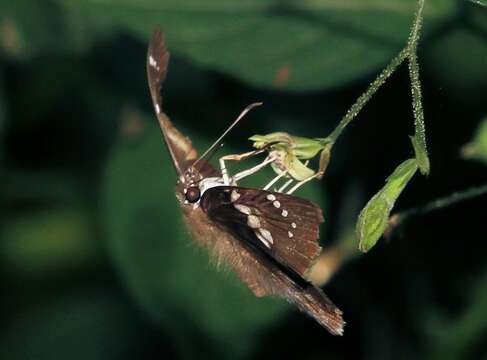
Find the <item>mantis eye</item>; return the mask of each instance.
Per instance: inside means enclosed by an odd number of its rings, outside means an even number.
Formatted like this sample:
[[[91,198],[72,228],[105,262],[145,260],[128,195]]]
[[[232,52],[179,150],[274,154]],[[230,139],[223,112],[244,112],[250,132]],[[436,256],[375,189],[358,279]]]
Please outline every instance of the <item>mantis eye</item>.
[[[196,203],[200,198],[201,197],[200,193],[200,189],[197,187],[189,187],[191,188],[187,188],[185,196],[187,201],[190,203]]]

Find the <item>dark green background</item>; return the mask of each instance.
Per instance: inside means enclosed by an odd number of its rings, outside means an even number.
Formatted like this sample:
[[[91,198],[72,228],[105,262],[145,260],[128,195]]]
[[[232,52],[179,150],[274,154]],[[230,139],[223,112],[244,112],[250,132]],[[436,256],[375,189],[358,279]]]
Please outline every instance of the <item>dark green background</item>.
[[[348,324],[343,338],[332,337],[311,319],[276,299],[257,299],[226,270],[218,272],[209,262],[206,252],[193,246],[182,225],[173,191],[175,178],[152,111],[145,76],[146,47],[152,28],[159,23],[166,34],[172,57],[164,94],[164,109],[180,129],[190,136],[200,150],[205,149],[249,102],[264,101],[264,106],[253,111],[227,139],[222,153],[249,150],[248,136],[279,130],[302,136],[326,136],[384,65],[405,45],[416,2],[408,0],[372,1],[184,0],[90,0],[14,1],[0,0],[0,186],[1,192],[0,267],[1,294],[0,359],[134,359],[179,358],[262,359],[291,357],[306,359],[481,359],[487,352],[487,292],[485,196],[410,220],[399,235],[345,264],[326,286],[326,290],[343,311]],[[426,1],[423,37],[419,45],[427,133],[432,166],[430,177],[416,176],[399,199],[396,210],[403,210],[487,181],[485,164],[461,159],[460,150],[473,136],[480,120],[487,112],[487,10],[464,1]],[[321,240],[326,250],[353,229],[358,213],[398,164],[413,155],[408,136],[414,133],[407,68],[403,65],[346,131],[335,148],[325,181],[310,185],[300,195],[320,201],[326,217]],[[263,172],[252,180],[255,185],[263,184],[272,174]]]

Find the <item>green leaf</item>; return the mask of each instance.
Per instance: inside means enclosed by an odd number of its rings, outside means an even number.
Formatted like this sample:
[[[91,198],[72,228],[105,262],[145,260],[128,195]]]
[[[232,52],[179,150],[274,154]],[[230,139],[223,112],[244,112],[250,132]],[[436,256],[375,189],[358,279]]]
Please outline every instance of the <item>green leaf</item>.
[[[363,252],[367,252],[375,245],[382,235],[387,227],[390,213],[397,199],[409,181],[418,169],[417,159],[408,159],[396,168],[394,172],[387,178],[385,186],[375,195],[371,199],[360,213],[356,228],[356,232],[359,239],[359,249]]]
[[[14,2],[6,1],[0,2],[0,47],[7,55],[24,58],[26,56],[34,56],[40,53],[49,52],[65,51],[80,47],[81,43],[76,39],[81,36],[68,30],[61,7],[53,0],[48,0],[40,2],[33,0],[19,0]]]
[[[473,140],[462,148],[462,154],[464,158],[469,159],[473,159],[481,161],[487,164],[487,118],[484,118],[479,125],[474,136]]]
[[[127,29],[138,35],[143,42],[147,42],[151,31],[156,24],[160,24],[167,35],[170,52],[190,58],[199,65],[217,69],[255,86],[300,91],[336,87],[357,79],[378,69],[405,44],[416,4],[409,0],[372,0],[320,1],[310,0],[295,2],[275,0],[210,0],[206,1],[148,0],[141,2],[134,0],[79,1],[67,0],[57,0],[64,8],[68,23],[84,34],[106,34],[120,28]],[[430,1],[425,12],[426,20],[433,28],[450,16],[455,9],[453,0]]]
[[[113,359],[124,360],[140,358],[140,342],[146,340],[142,338],[140,320],[135,317],[132,310],[125,301],[123,293],[107,290],[105,284],[103,289],[76,287],[76,279],[71,286],[56,293],[53,289],[60,285],[50,284],[47,288],[52,297],[47,303],[45,297],[37,298],[33,301],[34,306],[27,306],[23,304],[16,304],[14,321],[5,321],[2,325],[0,336],[0,359],[38,359],[61,360]]]
[[[256,298],[245,285],[235,278],[232,272],[222,272],[211,265],[206,251],[195,246],[181,220],[180,210],[174,194],[176,176],[162,141],[159,129],[149,126],[138,144],[119,142],[109,160],[105,183],[103,213],[108,249],[120,276],[128,289],[143,309],[171,336],[179,351],[188,353],[192,359],[198,355],[193,343],[201,341],[198,334],[207,334],[207,341],[218,343],[213,347],[234,358],[248,357],[263,330],[272,325],[288,311],[287,303],[270,298]],[[266,176],[257,174],[252,180],[262,185],[269,181],[273,175],[270,169]],[[203,141],[191,133],[196,148],[203,149],[212,141]],[[310,186],[304,196],[316,199],[320,198],[317,188]],[[226,344],[236,338],[240,340],[229,348]],[[232,163],[228,171],[234,172]],[[210,354],[209,358],[215,358],[216,354]]]
[[[58,272],[63,272],[89,263],[98,258],[101,252],[100,246],[95,242],[94,227],[86,211],[81,209],[60,207],[44,211],[34,212],[12,219],[3,225],[1,233],[0,254],[1,261],[9,270],[20,274],[36,276]]]
[[[466,303],[463,307],[463,309],[453,316],[449,313],[440,312],[438,307],[424,315],[427,333],[425,334],[429,341],[430,352],[428,359],[436,360],[449,359],[463,359],[467,358],[475,352],[471,349],[476,349],[478,344],[482,344],[485,338],[485,334],[487,330],[487,324],[485,320],[487,316],[487,287],[485,286],[487,282],[487,269],[484,267],[483,271],[469,290],[466,296]]]
[[[7,123],[6,103],[4,83],[4,70],[2,65],[0,62],[0,176],[3,177],[4,155],[5,154],[4,143],[5,130]]]
[[[469,103],[483,103],[487,86],[487,67],[484,60],[487,56],[487,43],[484,38],[487,30],[487,9],[472,6],[471,18],[468,22],[469,26],[459,24],[447,32],[438,34],[438,38],[428,47],[427,51],[422,52],[422,59],[423,67],[436,83],[441,83],[443,91],[453,97],[463,99]]]

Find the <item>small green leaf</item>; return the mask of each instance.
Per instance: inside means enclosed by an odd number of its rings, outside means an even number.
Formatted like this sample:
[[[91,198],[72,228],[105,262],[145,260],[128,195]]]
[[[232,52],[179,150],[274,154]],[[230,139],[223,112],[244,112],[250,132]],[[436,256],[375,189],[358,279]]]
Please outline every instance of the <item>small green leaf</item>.
[[[478,127],[473,140],[462,148],[462,156],[467,159],[472,159],[481,161],[487,164],[487,117],[482,120],[482,121]]]
[[[359,241],[359,249],[363,252],[369,251],[378,241],[384,232],[388,224],[389,216],[395,202],[409,181],[418,169],[417,159],[409,159],[399,165],[393,173],[387,178],[385,186],[375,195],[371,199],[360,213],[356,230]]]

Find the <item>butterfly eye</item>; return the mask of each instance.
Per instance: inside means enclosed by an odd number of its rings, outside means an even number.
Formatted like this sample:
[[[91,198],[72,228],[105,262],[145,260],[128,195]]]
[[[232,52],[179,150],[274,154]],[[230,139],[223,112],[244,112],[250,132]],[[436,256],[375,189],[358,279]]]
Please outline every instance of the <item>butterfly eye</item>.
[[[189,203],[193,203],[197,202],[200,198],[200,189],[197,187],[191,187],[186,190],[186,194],[185,195],[186,199]]]

